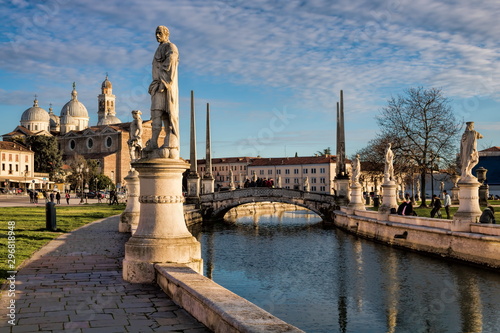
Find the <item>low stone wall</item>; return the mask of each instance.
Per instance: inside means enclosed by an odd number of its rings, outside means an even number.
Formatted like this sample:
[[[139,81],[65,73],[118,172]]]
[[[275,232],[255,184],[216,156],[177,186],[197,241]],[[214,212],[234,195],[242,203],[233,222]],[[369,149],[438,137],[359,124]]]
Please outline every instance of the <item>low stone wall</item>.
[[[155,264],[156,280],[159,285],[172,300],[182,307],[211,330],[224,333],[241,332],[255,333],[260,332],[303,332],[303,331],[283,321],[260,308],[243,298],[222,287],[204,276],[185,266],[177,264]]]
[[[336,212],[334,224],[343,229],[360,236],[382,242],[391,245],[438,255],[445,257],[461,260],[494,268],[500,268],[500,235],[494,234],[500,230],[496,225],[482,225],[471,223],[471,232],[450,231],[452,220],[435,219],[419,217],[406,217],[395,215],[386,215],[374,212],[368,214],[364,211],[355,211],[343,210]]]
[[[184,216],[186,223],[187,226],[189,227],[195,224],[202,223],[202,216],[199,210],[200,209],[197,209],[195,205],[188,204],[184,204]]]

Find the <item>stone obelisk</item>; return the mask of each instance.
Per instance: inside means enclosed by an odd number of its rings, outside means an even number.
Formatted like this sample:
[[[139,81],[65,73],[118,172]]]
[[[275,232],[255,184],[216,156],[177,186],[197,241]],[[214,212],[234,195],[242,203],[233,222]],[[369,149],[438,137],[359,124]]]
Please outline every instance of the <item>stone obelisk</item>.
[[[156,277],[155,264],[163,263],[183,264],[202,274],[201,244],[191,235],[187,228],[184,217],[184,197],[182,191],[182,175],[191,166],[179,157],[178,80],[177,76],[178,56],[177,48],[169,40],[169,30],[163,26],[159,26],[156,31],[157,39],[160,44],[153,60],[153,81],[150,86],[151,102],[152,137],[146,147],[142,152],[142,157],[131,165],[139,173],[141,210],[137,230],[125,245],[125,257],[123,261],[123,276],[124,280],[135,283],[153,283]],[[158,142],[161,129],[166,132],[164,144],[159,146]]]
[[[202,179],[202,190],[204,194],[209,193],[214,193],[214,185],[215,181],[212,172],[211,146],[210,125],[210,108],[209,103],[207,103],[206,118],[206,164],[205,162],[206,167],[205,172]]]
[[[194,93],[195,92],[191,91],[191,111],[190,144],[190,168],[189,172],[187,176],[187,198],[188,203],[197,203],[199,199],[200,189],[200,178],[197,171],[196,140],[195,110],[194,103]]]
[[[344,206],[347,205],[349,197],[349,176],[347,172],[346,165],[345,145],[344,114],[344,109],[343,92],[341,89],[340,94],[340,103],[337,103],[337,131],[336,135],[337,139],[336,156],[336,176],[334,182],[335,184],[336,194],[338,198],[339,204]]]

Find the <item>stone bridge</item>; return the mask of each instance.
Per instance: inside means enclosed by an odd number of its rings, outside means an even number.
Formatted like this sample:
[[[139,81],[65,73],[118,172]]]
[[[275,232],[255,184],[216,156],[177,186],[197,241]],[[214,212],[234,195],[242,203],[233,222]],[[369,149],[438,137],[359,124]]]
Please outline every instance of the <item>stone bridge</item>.
[[[205,194],[200,195],[201,211],[204,219],[217,219],[221,218],[232,208],[249,203],[262,202],[275,202],[286,203],[304,207],[316,213],[325,221],[333,221],[333,212],[339,208],[335,196],[326,194],[307,192],[297,190],[277,188],[255,187],[249,188]]]

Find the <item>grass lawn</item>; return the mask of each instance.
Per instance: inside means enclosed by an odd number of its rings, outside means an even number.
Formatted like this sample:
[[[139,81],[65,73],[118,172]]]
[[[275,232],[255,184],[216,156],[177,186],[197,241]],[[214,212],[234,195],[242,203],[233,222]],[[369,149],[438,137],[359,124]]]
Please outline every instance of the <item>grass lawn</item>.
[[[56,220],[57,232],[46,231],[45,209],[44,205],[33,207],[0,207],[0,284],[5,282],[8,276],[7,271],[16,270],[23,261],[31,257],[33,253],[58,236],[71,231],[89,223],[106,217],[119,214],[123,212],[125,205],[91,204],[93,205],[71,206],[56,206]],[[10,242],[15,244],[15,250],[11,249],[14,253],[9,254],[8,243],[9,245],[9,234],[11,235]]]

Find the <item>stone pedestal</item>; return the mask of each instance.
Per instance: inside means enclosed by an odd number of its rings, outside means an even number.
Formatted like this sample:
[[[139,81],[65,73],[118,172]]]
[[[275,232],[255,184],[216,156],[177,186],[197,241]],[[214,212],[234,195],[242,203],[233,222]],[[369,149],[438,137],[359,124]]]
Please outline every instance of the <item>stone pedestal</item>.
[[[153,283],[155,279],[154,263],[176,263],[185,264],[201,274],[202,270],[201,247],[199,242],[191,235],[186,226],[183,207],[184,198],[182,194],[182,173],[190,166],[181,159],[156,158],[145,158],[131,164],[139,172],[141,209],[138,229],[125,245],[125,258],[123,262],[123,280],[134,283]]]
[[[451,202],[454,206],[455,205],[459,204],[459,188],[458,186],[454,186],[451,190]]]
[[[363,200],[362,191],[362,187],[359,183],[355,183],[351,186],[350,201],[347,207],[352,209],[361,210],[365,210],[365,206]]]
[[[397,208],[397,204],[396,191],[397,186],[395,182],[393,181],[386,181],[382,186],[381,184],[382,192],[382,203],[379,209],[379,213],[389,214],[392,207],[393,208]]]
[[[479,204],[479,189],[480,183],[474,178],[465,179],[458,182],[459,188],[459,207],[453,218],[452,231],[470,231],[470,223],[478,222],[481,212]]]
[[[187,195],[186,197],[189,202],[195,202],[199,199],[200,191],[200,178],[197,173],[192,173],[190,172],[187,176]]]
[[[210,176],[211,177],[203,177],[201,181],[202,183],[202,193],[205,194],[210,193],[214,193],[215,191],[214,187],[216,186],[214,185],[215,181],[214,178]]]
[[[137,228],[139,222],[140,212],[139,191],[140,187],[139,182],[138,172],[132,169],[131,168],[128,175],[124,178],[127,183],[128,192],[127,199],[127,204],[124,212],[120,215],[119,232],[134,232]]]
[[[334,181],[336,192],[336,194],[339,206],[346,206],[349,202],[350,193],[349,182],[349,177],[345,176],[346,177],[341,177],[337,176]]]
[[[489,185],[485,184],[482,184],[479,188],[479,205],[482,206],[488,206],[489,189]]]

